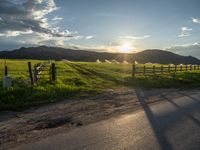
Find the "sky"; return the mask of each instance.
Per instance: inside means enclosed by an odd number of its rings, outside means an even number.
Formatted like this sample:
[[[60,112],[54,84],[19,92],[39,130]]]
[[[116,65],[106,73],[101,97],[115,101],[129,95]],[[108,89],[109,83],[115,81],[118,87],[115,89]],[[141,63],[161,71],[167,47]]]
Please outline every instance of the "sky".
[[[67,48],[71,48],[87,49],[97,51],[120,52],[136,52],[147,49],[162,49],[184,55],[191,55],[200,58],[200,0],[0,0],[0,50],[10,50],[22,47],[45,45],[50,46],[57,46]]]

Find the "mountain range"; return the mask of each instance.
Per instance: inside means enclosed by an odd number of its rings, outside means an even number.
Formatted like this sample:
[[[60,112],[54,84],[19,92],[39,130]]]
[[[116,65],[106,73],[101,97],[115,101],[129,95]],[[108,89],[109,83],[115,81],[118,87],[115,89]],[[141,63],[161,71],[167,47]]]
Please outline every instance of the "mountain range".
[[[94,62],[98,60],[102,61],[109,60],[115,60],[121,62],[125,61],[129,62],[133,62],[136,61],[140,63],[145,63],[152,62],[150,63],[175,64],[200,64],[200,60],[192,56],[183,56],[167,51],[156,49],[152,49],[141,51],[142,52],[128,54],[124,53],[116,53],[102,52],[98,52],[86,50],[80,50],[68,49],[57,47],[38,46],[40,47],[27,47],[29,48],[22,47],[22,48],[10,51],[0,51],[0,58],[5,59],[3,58],[12,59],[32,59],[47,60],[51,59],[56,60],[63,60],[63,59],[71,61],[79,61]]]

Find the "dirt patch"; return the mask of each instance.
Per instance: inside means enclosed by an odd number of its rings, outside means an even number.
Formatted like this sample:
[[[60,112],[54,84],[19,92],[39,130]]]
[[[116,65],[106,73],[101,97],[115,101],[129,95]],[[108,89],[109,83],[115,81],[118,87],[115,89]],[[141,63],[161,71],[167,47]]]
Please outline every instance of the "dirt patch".
[[[100,94],[90,98],[79,100],[67,100],[62,102],[50,104],[43,106],[39,108],[33,108],[30,110],[23,112],[1,112],[0,119],[0,149],[7,149],[14,146],[43,138],[52,135],[64,132],[74,128],[78,127],[94,122],[121,114],[133,111],[138,107],[137,97],[133,89],[127,88],[119,88],[121,89],[112,90],[112,89],[102,94]]]
[[[67,117],[57,117],[59,118],[49,119],[39,120],[38,122],[38,120],[35,122],[29,122],[29,124],[36,124],[34,130],[41,130],[51,128],[55,128],[63,125],[68,123],[72,123],[72,122],[71,118]]]
[[[132,112],[140,108],[140,103],[137,97],[137,91],[131,88],[127,88],[122,88],[117,89],[113,90],[110,90],[104,93],[90,98],[79,100],[67,100],[62,102],[49,104],[38,108],[33,108],[27,111],[21,112],[1,112],[0,117],[0,149],[8,149],[15,146],[25,143],[33,142],[45,137],[65,132],[75,128],[105,119],[110,118],[115,116]],[[187,92],[174,89],[140,89],[148,99],[147,103],[149,104],[162,101],[163,100],[162,96],[167,96],[176,97]]]

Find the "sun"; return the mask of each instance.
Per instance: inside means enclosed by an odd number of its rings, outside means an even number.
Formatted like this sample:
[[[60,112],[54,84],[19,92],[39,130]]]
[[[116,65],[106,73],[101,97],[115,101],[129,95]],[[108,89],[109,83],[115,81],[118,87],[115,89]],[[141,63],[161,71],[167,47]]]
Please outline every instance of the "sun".
[[[129,43],[124,43],[118,47],[118,52],[123,53],[131,53],[134,49],[134,47]]]

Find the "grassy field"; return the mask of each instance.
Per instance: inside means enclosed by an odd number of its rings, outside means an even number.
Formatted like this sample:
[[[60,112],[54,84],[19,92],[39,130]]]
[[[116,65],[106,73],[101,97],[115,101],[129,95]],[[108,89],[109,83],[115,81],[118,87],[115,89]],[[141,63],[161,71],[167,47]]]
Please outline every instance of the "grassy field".
[[[13,80],[13,87],[8,90],[2,88],[3,71],[4,65],[4,60],[0,60],[0,110],[21,110],[29,107],[56,101],[72,98],[78,98],[90,96],[100,93],[106,90],[106,89],[115,88],[122,86],[129,86],[134,87],[138,86],[143,87],[173,87],[177,88],[200,87],[200,72],[198,71],[189,72],[181,73],[177,73],[176,76],[161,75],[155,76],[138,76],[134,79],[131,78],[131,64],[119,64],[97,63],[73,62],[68,62],[60,61],[56,62],[57,72],[57,81],[53,83],[49,81],[49,77],[45,74],[44,79],[39,79],[38,84],[31,87],[30,84],[27,63],[29,60],[7,60],[7,64],[9,73]],[[35,60],[30,60],[34,64],[43,61]]]

